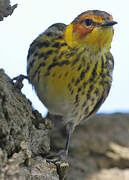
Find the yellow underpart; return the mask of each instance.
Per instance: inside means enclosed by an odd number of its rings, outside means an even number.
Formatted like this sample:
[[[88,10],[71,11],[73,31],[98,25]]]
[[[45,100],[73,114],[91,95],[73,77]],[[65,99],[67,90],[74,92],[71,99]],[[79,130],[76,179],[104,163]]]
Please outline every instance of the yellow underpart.
[[[69,81],[69,80],[68,76],[67,78],[64,76],[65,72],[69,70],[69,66],[68,65],[64,65],[61,69],[61,67],[55,67],[51,72],[51,74],[57,73],[56,74],[54,79],[52,76],[50,76],[48,81],[49,87],[49,97],[52,99],[56,99],[54,98],[58,97],[62,96],[62,98],[66,96],[67,92],[67,85]],[[53,92],[53,86],[55,90]],[[62,75],[61,76],[61,77],[58,76]]]
[[[51,71],[51,74],[48,78],[47,83],[49,86],[49,92],[48,92],[50,100],[55,100],[56,98],[60,98],[60,97],[68,99],[73,98],[74,98],[74,93],[72,97],[69,93],[70,93],[68,89],[68,85],[71,81],[73,77],[76,79],[78,78],[80,73],[77,70],[79,66],[80,62],[76,64],[72,68],[71,64],[60,66],[62,67],[58,66],[54,67]],[[96,61],[93,60],[91,64],[89,59],[87,59],[86,63],[83,68],[84,68],[84,71],[87,64],[88,63],[90,63],[90,68],[86,74],[85,79],[84,77],[83,81],[80,81],[78,85],[73,87],[75,92],[77,92],[78,87],[84,83],[82,82],[88,82],[91,76],[91,74],[95,65]],[[101,61],[98,61],[98,64],[96,72],[97,72],[98,76],[96,76],[96,78],[100,77],[101,67]],[[95,86],[93,87],[98,87],[98,89],[100,85],[97,83],[93,85]],[[86,86],[86,88],[81,90],[88,91],[89,86]],[[73,57],[68,61],[72,61],[72,58],[75,58]],[[55,74],[54,78],[52,75]],[[68,73],[67,77],[66,74],[66,73]],[[80,57],[80,61],[82,60]],[[54,91],[53,89],[54,87]]]
[[[100,61],[98,61],[97,72],[96,70],[97,74],[100,74],[101,70],[102,70],[101,65],[102,62]]]

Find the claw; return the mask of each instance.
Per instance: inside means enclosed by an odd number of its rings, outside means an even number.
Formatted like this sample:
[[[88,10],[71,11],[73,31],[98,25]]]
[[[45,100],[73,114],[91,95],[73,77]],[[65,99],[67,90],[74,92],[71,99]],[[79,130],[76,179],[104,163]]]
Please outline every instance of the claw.
[[[46,161],[50,163],[54,163],[56,165],[58,176],[59,174],[59,179],[62,180],[64,180],[66,175],[66,172],[69,166],[69,163],[67,161],[67,155],[65,150],[60,151],[59,153],[51,154],[48,156],[47,155]]]
[[[67,163],[68,159],[67,161],[67,155],[65,150],[62,150],[57,153],[52,153],[46,157],[45,157],[47,162],[51,162],[56,164],[61,163],[59,164],[63,163]]]
[[[15,81],[14,83],[14,87],[20,90],[23,88],[23,81],[24,79],[28,79],[28,77],[24,75],[22,75],[22,74],[12,79],[12,82]]]

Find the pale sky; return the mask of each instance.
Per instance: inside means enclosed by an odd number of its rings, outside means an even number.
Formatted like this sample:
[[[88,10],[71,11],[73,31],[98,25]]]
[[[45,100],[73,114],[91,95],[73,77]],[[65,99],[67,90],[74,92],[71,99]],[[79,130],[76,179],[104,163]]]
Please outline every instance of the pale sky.
[[[1,22],[0,29],[0,39],[1,43],[0,48],[0,68],[3,68],[8,75],[12,78],[21,74],[26,74],[26,58],[30,43],[42,32],[49,26],[55,23],[60,22],[68,24],[77,16],[81,13],[87,10],[94,9],[103,10],[113,15],[114,20],[118,22],[118,25],[115,25],[115,32],[113,40],[112,45],[111,51],[114,57],[115,62],[115,66],[113,76],[113,81],[111,90],[109,95],[105,102],[101,107],[100,112],[129,112],[129,5],[128,0],[99,0],[95,1],[91,0],[52,0],[46,0],[48,1],[40,0],[12,0],[12,5],[18,2],[18,6],[15,10],[12,16],[6,18]],[[27,81],[24,81],[24,87],[22,91],[31,101],[35,109],[44,114],[45,110],[44,106],[40,102],[36,96],[34,91]]]

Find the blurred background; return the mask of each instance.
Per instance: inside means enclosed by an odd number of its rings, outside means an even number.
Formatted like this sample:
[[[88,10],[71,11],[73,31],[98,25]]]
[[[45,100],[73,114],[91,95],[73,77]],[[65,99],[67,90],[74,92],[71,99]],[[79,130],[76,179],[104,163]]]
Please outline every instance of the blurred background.
[[[118,24],[114,26],[115,30],[111,51],[114,57],[115,62],[115,66],[113,76],[113,81],[111,90],[109,95],[104,104],[100,108],[99,112],[109,113],[116,112],[129,112],[129,37],[128,33],[129,29],[129,19],[128,0],[106,0],[108,1],[100,0],[95,1],[89,0],[81,0],[77,1],[73,0],[55,0],[53,1],[49,0],[45,1],[41,0],[11,0],[11,5],[18,3],[18,6],[15,10],[13,14],[9,17],[0,22],[0,68],[3,68],[8,75],[12,78],[21,74],[26,74],[27,55],[29,46],[34,39],[49,26],[55,23],[60,22],[68,24],[77,16],[81,13],[87,10],[96,9],[106,11],[112,15],[114,19]],[[44,115],[46,114],[47,110],[39,100],[36,95],[34,90],[31,85],[30,86],[26,80],[24,82],[24,88],[21,90],[32,103],[34,108],[36,109]]]

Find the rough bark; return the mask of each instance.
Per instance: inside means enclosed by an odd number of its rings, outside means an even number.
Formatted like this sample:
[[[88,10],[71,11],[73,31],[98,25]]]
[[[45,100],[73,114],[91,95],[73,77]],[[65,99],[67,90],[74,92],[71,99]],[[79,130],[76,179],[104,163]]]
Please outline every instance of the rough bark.
[[[0,21],[2,21],[4,17],[6,17],[12,14],[14,10],[17,6],[17,4],[16,4],[12,6],[10,5],[10,1],[8,0],[0,0]]]
[[[40,114],[36,111],[34,111],[29,100],[27,100],[25,96],[17,89],[15,87],[10,78],[6,75],[5,75],[3,70],[0,70],[0,180],[12,180],[16,179],[21,180],[35,179],[54,180],[59,180],[56,170],[56,166],[50,163],[47,163],[43,156],[47,154],[50,149],[49,130],[51,127],[51,121],[47,119],[43,119]]]

